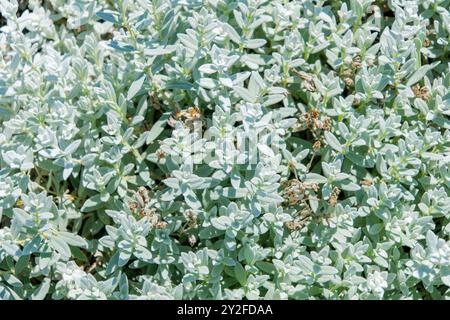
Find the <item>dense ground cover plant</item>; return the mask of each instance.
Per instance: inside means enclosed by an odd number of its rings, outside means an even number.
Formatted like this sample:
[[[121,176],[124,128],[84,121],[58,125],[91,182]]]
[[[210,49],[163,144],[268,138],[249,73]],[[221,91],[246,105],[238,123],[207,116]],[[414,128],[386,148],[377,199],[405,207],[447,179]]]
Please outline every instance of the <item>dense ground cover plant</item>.
[[[450,27],[449,0],[400,0],[298,1],[159,0],[111,1],[103,0],[0,0],[0,299],[450,299],[450,92],[449,55]]]

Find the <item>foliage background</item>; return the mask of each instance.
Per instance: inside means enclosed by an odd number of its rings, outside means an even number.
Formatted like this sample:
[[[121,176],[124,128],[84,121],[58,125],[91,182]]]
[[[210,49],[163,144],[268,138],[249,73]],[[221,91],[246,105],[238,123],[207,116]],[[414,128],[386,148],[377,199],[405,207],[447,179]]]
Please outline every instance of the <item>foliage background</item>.
[[[149,0],[121,1],[94,0],[0,0],[0,299],[428,299],[450,298],[450,169],[450,84],[449,65],[450,17],[448,0],[391,0],[309,1]],[[255,162],[249,164],[249,153],[239,149],[233,137],[249,139],[259,152]],[[190,129],[198,123],[212,136],[199,136]],[[214,161],[205,161],[205,152],[216,152]]]

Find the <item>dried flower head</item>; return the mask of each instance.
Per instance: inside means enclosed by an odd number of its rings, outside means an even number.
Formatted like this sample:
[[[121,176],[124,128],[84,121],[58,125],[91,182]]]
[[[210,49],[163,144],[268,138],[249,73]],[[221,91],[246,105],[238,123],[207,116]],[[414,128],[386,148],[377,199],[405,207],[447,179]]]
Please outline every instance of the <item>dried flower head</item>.
[[[20,198],[16,200],[16,206],[20,207],[18,208],[23,208],[24,204],[22,198],[21,200]]]
[[[293,179],[285,182],[284,185],[283,196],[288,205],[295,205],[308,199],[308,190],[312,190],[316,193],[318,189],[318,185],[315,183],[310,183],[302,182],[297,179]]]
[[[200,119],[201,115],[200,110],[198,107],[189,107],[187,111],[184,115],[185,115],[186,119],[191,121]]]
[[[308,91],[312,92],[316,92],[317,90],[316,85],[315,85],[313,76],[303,71],[298,71],[294,69],[294,72],[303,80],[302,82],[302,86]]]
[[[128,208],[131,209],[129,210],[133,212],[137,210],[139,206],[137,202],[135,201],[129,201],[128,204]]]
[[[190,228],[196,228],[197,226],[197,222],[198,216],[196,212],[191,209],[189,209],[184,212],[185,214],[186,219],[188,224]]]
[[[335,187],[332,190],[331,194],[329,198],[328,202],[331,206],[335,206],[337,204],[339,195],[341,191],[339,188]]]
[[[450,289],[449,89],[449,0],[271,0],[232,1],[110,0],[0,0],[0,300],[21,299],[103,300],[108,299],[298,299],[450,299]]]
[[[189,234],[188,241],[190,245],[190,246],[194,247],[197,242],[197,239],[195,235],[191,234],[190,236]]]
[[[317,152],[318,151],[319,151],[321,147],[321,143],[320,140],[318,140],[314,142],[313,146],[313,150]]]
[[[416,97],[420,98],[423,100],[428,101],[431,95],[429,90],[428,87],[424,86],[419,86],[421,85],[417,84],[412,87],[412,90]]]
[[[357,56],[353,57],[351,65],[352,69],[357,69],[361,68],[361,56],[359,55],[355,55]]]

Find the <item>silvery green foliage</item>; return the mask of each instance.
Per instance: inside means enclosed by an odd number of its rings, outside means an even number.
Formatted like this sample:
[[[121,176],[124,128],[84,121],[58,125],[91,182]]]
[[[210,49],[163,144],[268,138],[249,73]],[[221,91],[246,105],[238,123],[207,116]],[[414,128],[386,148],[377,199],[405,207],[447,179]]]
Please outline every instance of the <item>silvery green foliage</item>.
[[[450,80],[449,65],[450,17],[448,0],[383,1],[363,0],[334,1],[312,0],[283,1],[247,0],[172,1],[0,0],[0,299],[444,299],[450,297]]]

